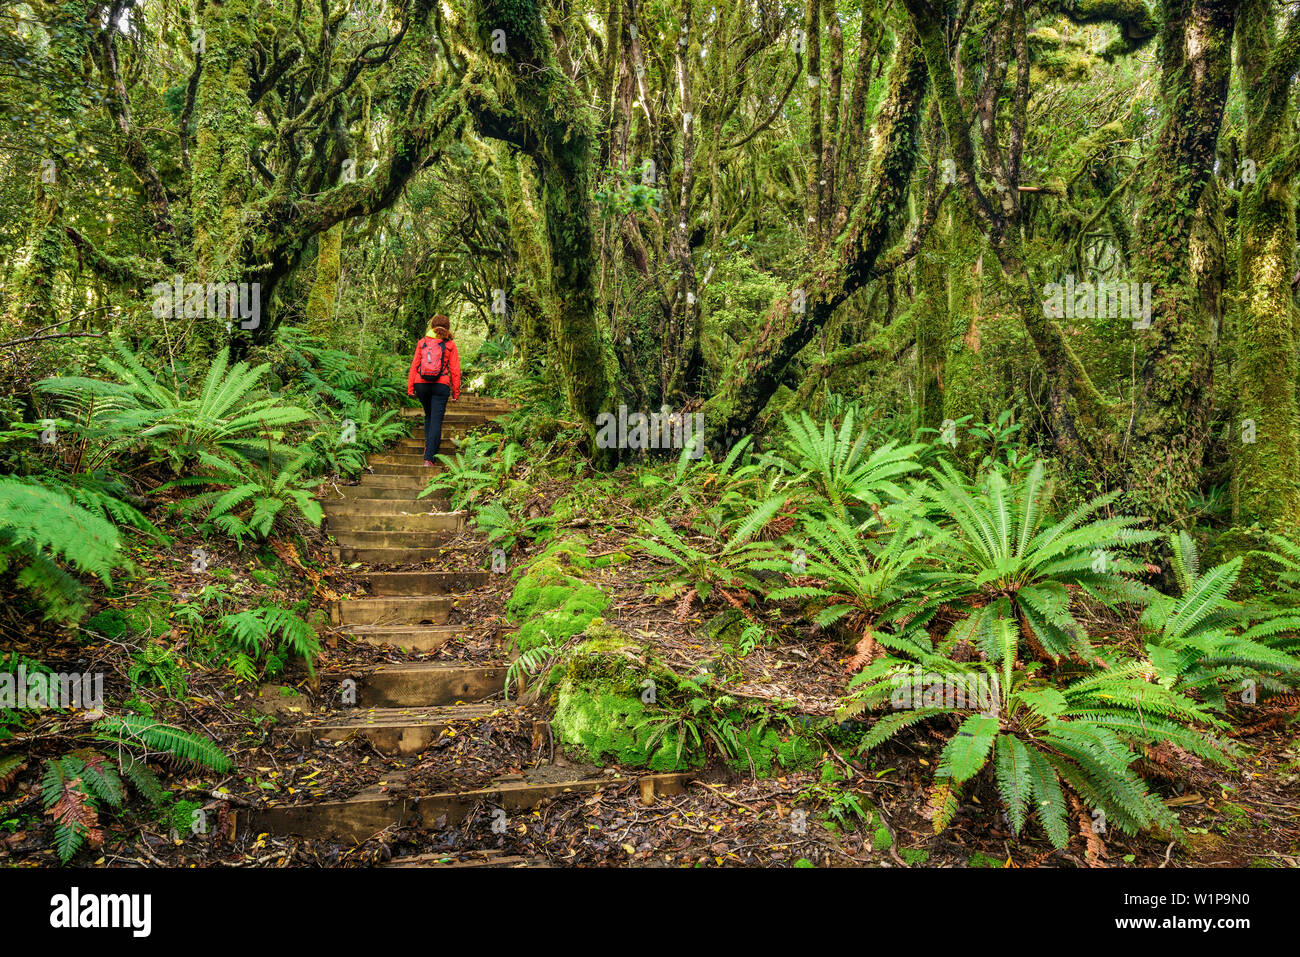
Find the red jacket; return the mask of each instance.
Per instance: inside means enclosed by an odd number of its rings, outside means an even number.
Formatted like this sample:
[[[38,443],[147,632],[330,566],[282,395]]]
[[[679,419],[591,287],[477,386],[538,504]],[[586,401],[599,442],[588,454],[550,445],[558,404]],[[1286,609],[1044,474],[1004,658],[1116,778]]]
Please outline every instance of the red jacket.
[[[444,340],[446,344],[445,367],[446,371],[435,381],[451,386],[451,399],[458,399],[460,391],[461,379],[461,372],[457,348],[454,340]],[[408,395],[414,395],[414,385],[418,382],[427,381],[416,372],[418,363],[421,344],[427,340],[436,345],[439,340],[425,337],[418,342],[413,357],[408,376]]]

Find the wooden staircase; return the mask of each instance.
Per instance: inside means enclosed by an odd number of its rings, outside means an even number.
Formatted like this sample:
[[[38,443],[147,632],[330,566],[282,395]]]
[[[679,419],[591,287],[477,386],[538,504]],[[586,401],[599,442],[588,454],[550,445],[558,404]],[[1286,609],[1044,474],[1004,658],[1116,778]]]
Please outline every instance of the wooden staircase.
[[[357,486],[336,487],[321,491],[327,530],[335,541],[334,556],[339,562],[370,565],[363,573],[370,596],[330,603],[329,617],[358,641],[386,647],[412,659],[379,667],[359,680],[355,705],[305,719],[288,730],[294,744],[308,751],[358,737],[394,760],[393,771],[385,775],[386,785],[402,782],[401,767],[446,731],[468,728],[509,706],[492,699],[501,693],[506,673],[505,655],[495,663],[416,661],[415,655],[431,652],[464,635],[466,627],[450,623],[451,612],[468,591],[486,584],[489,573],[437,569],[438,548],[465,530],[466,514],[446,510],[446,500],[418,497],[438,467],[424,467],[421,409],[410,409],[415,428],[389,452],[369,458],[370,470]],[[590,791],[624,779],[606,776],[555,782],[519,781],[517,772],[495,786],[397,797],[377,786],[346,800],[299,805],[266,806],[251,812],[253,831],[361,841],[390,826],[420,826],[444,815],[459,820],[485,805],[515,812],[568,791]],[[452,452],[456,441],[509,409],[502,400],[465,396],[448,406],[441,451]],[[460,866],[518,866],[528,862],[490,850],[473,852]],[[648,775],[641,787],[676,794],[684,784],[684,775]],[[404,866],[447,866],[447,855],[432,854],[400,863]]]

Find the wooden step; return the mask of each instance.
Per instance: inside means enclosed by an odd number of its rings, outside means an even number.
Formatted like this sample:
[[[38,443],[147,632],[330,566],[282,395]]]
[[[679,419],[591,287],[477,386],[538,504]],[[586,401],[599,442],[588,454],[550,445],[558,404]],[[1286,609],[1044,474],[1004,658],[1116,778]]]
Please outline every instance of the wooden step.
[[[399,438],[390,448],[401,450],[422,450],[424,446],[423,426],[421,426],[407,436]],[[457,448],[461,444],[465,444],[472,433],[466,432],[448,432],[444,427],[440,449],[447,444],[449,439],[453,444],[453,448]],[[473,434],[485,434],[481,429]]]
[[[447,409],[444,413],[444,423],[472,426],[486,424],[494,417],[504,414],[509,409],[490,409],[479,406],[470,406],[462,405],[463,400],[457,400],[448,403]],[[423,420],[424,412],[422,407],[417,406],[402,408],[402,416]]]
[[[355,640],[376,646],[397,648],[410,652],[426,653],[435,651],[450,642],[468,633],[463,625],[360,625],[350,627],[349,632]]]
[[[423,458],[424,443],[422,439],[403,439],[388,447],[384,455],[399,455],[405,457],[413,455],[419,455],[422,464]],[[459,449],[455,444],[449,445],[445,439],[439,444],[439,454],[454,455]],[[367,461],[373,465],[379,452],[368,457]]]
[[[327,603],[331,623],[338,625],[355,625],[446,624],[448,616],[455,603],[455,599],[449,596],[415,596],[411,597],[387,597],[352,599]]]
[[[417,531],[397,530],[356,530],[331,528],[330,533],[339,546],[347,548],[378,548],[421,549],[434,548],[457,537],[459,530],[455,528]]]
[[[433,468],[422,464],[423,458],[413,461],[406,461],[401,463],[379,462],[371,462],[366,473],[362,476],[362,483],[375,478],[389,476],[403,476],[420,477],[421,487],[432,477]]]
[[[499,415],[511,411],[509,400],[499,398],[471,397],[462,395],[459,399],[449,400],[444,415],[448,417],[455,416],[482,416]],[[410,416],[423,416],[423,408],[417,405],[403,407],[402,414]]]
[[[443,559],[442,547],[418,548],[352,546],[336,545],[330,547],[330,554],[334,561],[341,564],[350,564],[357,563],[373,565],[420,565]]]
[[[449,500],[429,496],[412,502],[405,502],[399,499],[354,497],[321,499],[321,503],[328,520],[337,517],[365,516],[378,517],[401,516],[416,517],[451,512]]]
[[[461,421],[451,421],[445,416],[442,426],[442,434],[444,438],[450,437],[461,440],[472,432],[491,429],[487,422],[480,424]],[[418,418],[409,434],[410,438],[423,440],[424,434],[424,424],[422,419]]]
[[[421,498],[417,497],[424,489],[424,483],[413,486],[393,486],[370,484],[351,486],[337,486],[338,494],[334,495],[334,488],[330,489],[329,497],[321,495],[322,503],[342,503],[346,502],[384,500],[402,503],[417,510],[429,509],[431,503],[435,508],[441,500],[432,495]]]
[[[443,424],[445,428],[453,428],[467,431],[478,428],[491,427],[494,416],[500,414],[477,411],[458,411],[450,409],[444,413]],[[411,416],[416,422],[423,423],[423,409],[416,408]]]
[[[363,475],[359,487],[372,489],[385,488],[410,489],[413,496],[424,489],[435,474],[442,470],[441,466],[426,467],[422,466],[408,467],[388,466],[380,468],[401,470],[396,472],[380,471],[370,472]]]
[[[488,584],[490,572],[484,571],[464,572],[432,571],[374,573],[366,578],[371,593],[376,596],[412,596],[453,594],[471,590]]]
[[[332,511],[327,514],[325,528],[330,534],[368,532],[447,532],[458,533],[464,528],[466,512],[432,512],[415,514],[395,512],[374,512],[366,510]]]
[[[504,665],[470,666],[453,662],[407,662],[382,665],[365,676],[360,688],[357,704],[369,708],[402,708],[452,705],[458,702],[478,702],[502,692],[507,669]]]
[[[407,439],[400,439],[380,453],[374,453],[368,458],[372,463],[377,455],[389,455],[407,457],[414,455],[420,455],[423,462],[424,441],[422,437],[414,437]],[[453,456],[460,451],[460,446],[455,444],[449,445],[445,436],[439,447],[439,453]]]
[[[271,806],[247,812],[247,817],[238,817],[237,827],[247,818],[251,833],[292,834],[312,838],[339,838],[362,842],[388,827],[403,826],[431,827],[444,815],[448,824],[463,822],[478,807],[484,833],[490,833],[492,816],[479,807],[502,808],[507,813],[529,810],[547,799],[570,793],[589,793],[633,779],[610,776],[550,783],[512,781],[481,789],[399,797],[372,789],[347,800],[292,806]],[[690,775],[682,773],[646,775],[635,780],[648,779],[654,794],[672,796],[683,792]]]
[[[482,849],[480,850],[460,850],[450,853],[428,853],[393,859],[381,866],[388,868],[458,868],[483,867],[549,867],[547,863],[534,861],[519,855],[509,855],[498,849]]]
[[[405,450],[397,450],[369,456],[367,461],[369,468],[375,471],[382,471],[381,466],[400,465],[415,465],[423,468],[423,446],[421,445]],[[454,451],[454,447],[447,447],[445,442],[439,451],[445,454]]]
[[[443,417],[443,435],[462,436],[482,426],[462,420],[452,420],[449,414]],[[423,421],[421,416],[417,416],[417,423],[411,432],[412,436],[423,436]]]
[[[400,440],[384,452],[377,452],[367,455],[367,462],[370,467],[392,460],[397,456],[404,464],[413,455],[419,456],[416,464],[422,464],[423,458],[424,442],[422,438],[418,442],[413,440]],[[452,455],[458,450],[458,446],[444,435],[439,445],[438,453]]]
[[[422,451],[425,443],[422,427],[406,437],[400,438],[388,448],[399,451]],[[446,451],[445,447],[451,441],[451,451],[457,450],[458,444],[467,437],[469,433],[454,433],[450,434],[444,429],[440,446],[440,450]]]
[[[323,720],[295,726],[293,733],[294,744],[308,748],[315,740],[340,741],[361,738],[383,753],[406,755],[416,754],[426,749],[444,729],[458,724],[480,720],[506,706],[499,704],[475,703],[446,706],[383,708],[360,708],[336,712]]]

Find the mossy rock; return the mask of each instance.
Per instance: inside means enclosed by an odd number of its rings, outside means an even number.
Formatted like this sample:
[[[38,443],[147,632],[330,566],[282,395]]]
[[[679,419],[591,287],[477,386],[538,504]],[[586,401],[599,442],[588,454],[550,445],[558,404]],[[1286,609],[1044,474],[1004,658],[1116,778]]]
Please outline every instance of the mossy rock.
[[[615,763],[662,772],[674,771],[699,766],[702,761],[693,758],[685,748],[678,757],[676,736],[669,731],[653,748],[649,746],[650,729],[637,726],[646,719],[646,706],[636,697],[626,694],[591,692],[574,687],[567,681],[561,685],[551,726],[565,744],[583,752],[585,757],[598,764]]]
[[[516,585],[506,606],[506,614],[520,625],[512,643],[523,652],[543,645],[562,642],[584,631],[591,622],[603,614],[610,600],[601,590],[570,572],[590,568],[590,561],[586,555],[591,543],[582,535],[563,540],[548,548],[530,564]]]
[[[541,579],[571,577],[573,572],[589,569],[593,565],[590,556],[591,540],[586,535],[575,535],[560,540],[550,545],[527,566],[523,577]]]
[[[590,623],[601,615],[609,604],[609,598],[598,589],[584,584],[579,580],[571,579],[572,585],[547,585],[537,589],[517,588],[507,609],[512,618],[521,622],[513,640],[518,650],[525,651],[542,645],[562,642],[584,631]]]
[[[641,648],[627,636],[605,624],[602,619],[594,619],[584,633],[589,636],[566,658],[554,697],[555,709],[551,725],[561,742],[596,764],[614,763],[664,772],[699,766],[703,762],[684,749],[679,758],[677,735],[670,731],[651,746],[652,727],[640,727],[653,710],[642,701],[643,685],[651,675],[635,660]],[[670,686],[673,680],[670,675],[656,672],[653,678],[657,686]]]

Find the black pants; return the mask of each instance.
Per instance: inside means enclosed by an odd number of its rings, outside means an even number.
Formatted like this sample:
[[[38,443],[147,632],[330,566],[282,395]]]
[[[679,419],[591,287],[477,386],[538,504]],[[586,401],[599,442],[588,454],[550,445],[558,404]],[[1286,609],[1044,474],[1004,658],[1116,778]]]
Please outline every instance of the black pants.
[[[451,392],[450,386],[439,383],[416,382],[414,386],[415,394],[423,406],[425,417],[425,443],[424,458],[428,461],[435,461],[440,445],[443,419]]]

